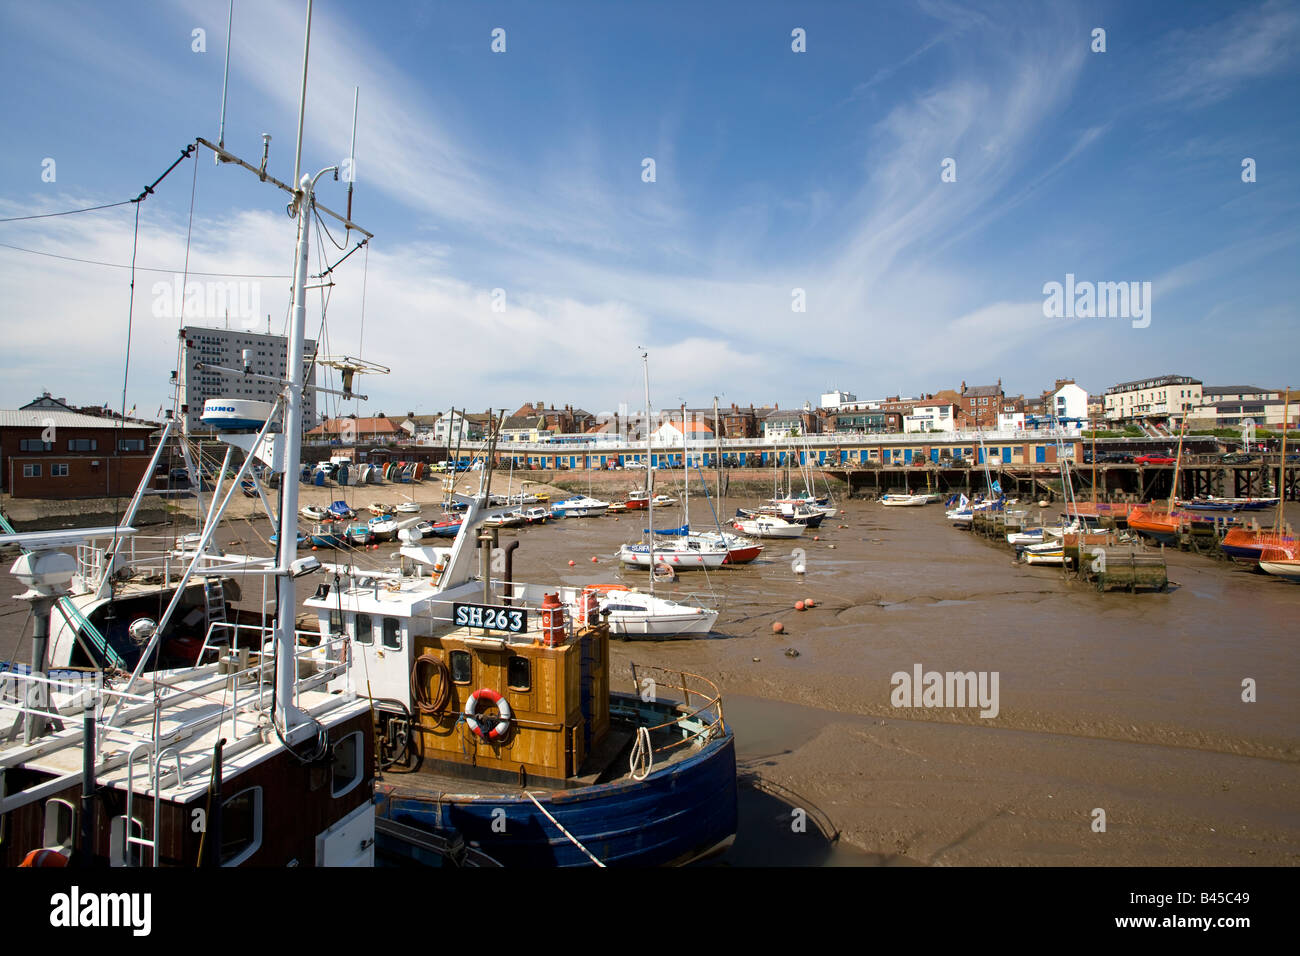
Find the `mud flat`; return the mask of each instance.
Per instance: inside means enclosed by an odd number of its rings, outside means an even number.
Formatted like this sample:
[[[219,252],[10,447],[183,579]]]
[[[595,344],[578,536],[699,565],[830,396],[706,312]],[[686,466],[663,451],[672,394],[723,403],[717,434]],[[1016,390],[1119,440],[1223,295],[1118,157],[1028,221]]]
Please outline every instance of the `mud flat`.
[[[684,574],[660,593],[718,602],[720,621],[709,638],[614,645],[615,687],[630,690],[632,661],[703,674],[720,684],[736,735],[744,789],[741,834],[722,864],[798,863],[836,865],[1294,865],[1300,861],[1300,661],[1293,648],[1300,610],[1300,587],[1193,554],[1168,553],[1171,590],[1154,594],[1101,593],[1063,578],[1059,569],[1015,565],[1009,552],[947,525],[939,505],[898,510],[851,500],[844,513],[796,542],[771,542],[752,565]],[[502,541],[521,540],[514,562],[517,580],[574,585],[613,581],[644,585],[644,576],[619,569],[614,553],[620,544],[643,538],[644,512],[502,531]],[[980,717],[980,707],[894,707],[895,674],[919,667],[924,671],[997,674],[997,716]],[[222,534],[227,546],[267,554],[268,522],[251,507]],[[18,654],[27,607],[6,597],[0,608],[0,655]],[[348,496],[355,506],[402,497],[407,485],[355,490],[311,489],[303,503]],[[697,527],[713,525],[710,503],[692,494],[691,519]],[[387,564],[392,547],[357,555],[358,563]],[[681,524],[677,507],[656,511],[656,526]],[[442,492],[430,484],[415,487],[416,499],[431,504]],[[1256,702],[1243,701],[1243,681],[1254,681]],[[803,575],[792,569],[795,548],[802,549]],[[814,599],[813,610],[794,611],[794,601]]]

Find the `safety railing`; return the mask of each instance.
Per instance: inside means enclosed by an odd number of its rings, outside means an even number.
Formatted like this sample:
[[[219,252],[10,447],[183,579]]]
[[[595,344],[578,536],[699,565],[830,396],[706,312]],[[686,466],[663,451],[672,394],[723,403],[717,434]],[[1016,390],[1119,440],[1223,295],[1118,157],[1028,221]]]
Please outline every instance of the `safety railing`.
[[[644,729],[653,737],[659,731],[680,730],[680,737],[653,749],[656,754],[668,753],[696,741],[705,742],[725,731],[722,697],[720,690],[714,682],[697,674],[653,665],[638,665],[634,661],[631,665],[634,694],[643,696],[649,686],[656,697],[660,687],[680,691],[683,697],[680,713],[674,718]],[[644,683],[647,679],[654,683],[648,685]]]

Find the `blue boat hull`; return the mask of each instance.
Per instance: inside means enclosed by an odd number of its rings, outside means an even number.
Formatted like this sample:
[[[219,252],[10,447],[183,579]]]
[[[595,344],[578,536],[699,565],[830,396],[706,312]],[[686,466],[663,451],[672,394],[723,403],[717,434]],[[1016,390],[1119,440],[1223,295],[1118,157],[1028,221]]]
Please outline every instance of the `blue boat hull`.
[[[652,866],[684,863],[730,843],[737,828],[737,792],[734,738],[729,730],[725,736],[711,742],[696,755],[653,772],[645,781],[626,780],[536,795],[543,806],[570,833],[605,864],[612,866]],[[506,866],[591,866],[591,860],[556,828],[527,797],[516,790],[487,795],[442,795],[440,799],[392,794],[378,805],[379,817],[437,832],[455,831]]]

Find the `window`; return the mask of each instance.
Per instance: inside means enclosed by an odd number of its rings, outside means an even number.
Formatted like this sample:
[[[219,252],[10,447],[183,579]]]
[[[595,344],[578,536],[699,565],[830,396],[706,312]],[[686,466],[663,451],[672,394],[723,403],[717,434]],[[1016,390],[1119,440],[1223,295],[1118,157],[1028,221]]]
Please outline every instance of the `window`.
[[[355,639],[359,644],[368,645],[373,645],[373,626],[369,615],[358,613],[356,616],[356,630]]]
[[[93,451],[97,450],[97,439],[68,439],[68,451]]]
[[[462,650],[457,650],[450,653],[450,668],[453,682],[465,684],[470,683],[472,676],[472,662],[470,653]]]
[[[382,643],[385,648],[392,649],[401,649],[401,641],[400,622],[395,618],[385,617],[383,620],[383,626]]]
[[[259,849],[262,839],[262,787],[254,787],[243,791],[228,799],[222,805],[222,831],[221,866],[236,866],[248,859]]]
[[[39,464],[23,464],[23,477],[26,478],[41,477],[42,473],[42,466]]]
[[[333,635],[340,635],[344,633],[341,612],[337,609],[332,609],[329,613],[329,633]]]
[[[75,832],[76,810],[69,801],[57,798],[48,800],[45,805],[43,846],[47,848],[63,847],[71,850]]]
[[[110,867],[141,867],[141,844],[127,842],[128,828],[128,818],[124,815],[112,818],[110,836]],[[129,834],[137,839],[142,838],[144,833],[142,820],[131,818]]]
[[[67,477],[69,473],[69,465],[66,463],[56,463],[51,465],[51,477]]]
[[[141,452],[145,450],[145,439],[120,439],[118,443],[118,451],[132,451]]]
[[[32,451],[40,452],[51,451],[53,448],[53,442],[47,442],[37,439],[22,439],[20,442],[20,450],[29,452]]]
[[[509,688],[517,690],[527,690],[531,689],[530,672],[530,663],[528,659],[520,656],[513,656],[508,659],[507,672],[507,681]]]
[[[352,790],[362,781],[364,761],[364,742],[361,732],[354,732],[334,744],[331,771],[331,792],[333,797],[340,797]]]

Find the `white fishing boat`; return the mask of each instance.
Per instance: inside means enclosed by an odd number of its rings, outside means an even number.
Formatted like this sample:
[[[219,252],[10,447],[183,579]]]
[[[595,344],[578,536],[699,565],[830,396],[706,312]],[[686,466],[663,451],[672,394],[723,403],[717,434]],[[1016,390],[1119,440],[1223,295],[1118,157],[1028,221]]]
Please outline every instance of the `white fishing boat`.
[[[168,441],[172,418],[127,512],[128,520],[111,527],[0,535],[0,545],[24,550],[11,571],[26,588],[35,624],[30,666],[8,669],[0,689],[0,866],[84,866],[86,872],[132,867],[373,865],[375,822],[372,705],[352,691],[351,656],[345,636],[296,630],[297,579],[321,571],[315,556],[298,557],[299,484],[305,361],[304,352],[309,241],[315,217],[329,215],[356,231],[360,228],[314,202],[316,183],[331,167],[288,188],[298,235],[284,381],[273,379],[276,399],[254,415],[244,400],[218,401],[225,458],[197,543],[153,557],[137,546],[133,517]],[[252,466],[256,462],[282,477],[274,558],[251,558],[222,554],[212,543],[233,495],[250,479],[265,500]],[[205,616],[184,597],[235,572],[250,575],[274,589],[274,622],[256,624]],[[125,614],[147,579],[131,595],[131,578],[152,563],[153,575],[166,581],[146,612],[124,618],[135,661],[131,664],[70,600],[72,589],[99,583],[85,594]],[[53,620],[68,622],[88,665],[75,671],[54,669],[47,651]],[[157,666],[175,622],[197,630],[195,653],[186,667]],[[216,375],[239,376],[248,370],[199,365]],[[200,138],[199,143],[232,162],[236,157]],[[184,156],[198,163],[193,146]]]
[[[420,514],[422,509],[420,505],[413,501],[407,501],[397,505],[395,510],[397,513],[411,515]]]
[[[309,505],[300,509],[300,514],[305,518],[311,521],[318,522],[324,521],[331,517],[330,513],[323,507]]]
[[[791,539],[803,536],[807,529],[806,525],[793,522],[777,516],[762,516],[753,518],[742,518],[735,520],[733,527],[750,537],[777,539]]]
[[[551,513],[547,508],[538,506],[524,508],[519,512],[528,525],[545,523],[551,517]]]

